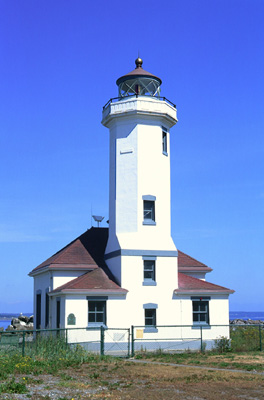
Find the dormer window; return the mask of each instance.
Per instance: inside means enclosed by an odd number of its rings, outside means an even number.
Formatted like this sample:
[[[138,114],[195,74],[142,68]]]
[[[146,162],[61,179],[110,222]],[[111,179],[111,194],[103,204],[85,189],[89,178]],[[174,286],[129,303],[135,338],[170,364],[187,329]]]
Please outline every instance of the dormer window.
[[[155,204],[156,198],[155,196],[147,195],[145,196],[143,196],[143,224],[146,225],[156,225],[155,218]]]

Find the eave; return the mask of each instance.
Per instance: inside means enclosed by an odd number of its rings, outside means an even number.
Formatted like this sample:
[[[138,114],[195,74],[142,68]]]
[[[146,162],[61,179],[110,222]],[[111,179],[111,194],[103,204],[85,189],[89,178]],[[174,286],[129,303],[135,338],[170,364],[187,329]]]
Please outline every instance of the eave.
[[[33,277],[40,274],[44,273],[48,271],[62,271],[60,270],[67,271],[91,271],[97,268],[98,268],[98,266],[94,264],[88,265],[90,264],[71,264],[67,265],[63,264],[49,264],[51,265],[44,266],[36,270],[32,270],[28,275],[28,276]]]
[[[212,271],[213,269],[209,267],[178,267],[178,271],[183,273],[186,272],[203,272],[208,273]]]
[[[115,290],[107,289],[68,289],[56,290],[56,289],[49,293],[48,294],[49,296],[65,294],[70,294],[87,295],[91,294],[92,295],[108,295],[106,294],[113,295],[119,295],[121,296],[127,294],[128,290],[124,289]]]
[[[232,294],[236,291],[228,289],[224,290],[214,290],[196,289],[175,289],[174,292],[175,295],[185,294],[188,295],[205,295],[228,294]]]

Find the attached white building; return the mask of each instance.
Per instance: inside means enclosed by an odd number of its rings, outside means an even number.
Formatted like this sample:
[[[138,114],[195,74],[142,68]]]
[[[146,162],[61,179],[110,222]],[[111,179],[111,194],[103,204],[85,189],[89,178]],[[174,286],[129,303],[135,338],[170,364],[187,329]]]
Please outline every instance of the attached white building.
[[[143,327],[141,334],[154,336],[158,338],[161,333],[158,326],[171,325],[188,325],[193,330],[201,325],[208,326],[207,338],[214,338],[220,335],[228,336],[226,328],[214,327],[212,325],[229,325],[228,296],[234,291],[205,281],[205,275],[212,269],[177,250],[171,235],[170,130],[177,122],[177,113],[176,106],[160,95],[161,79],[142,69],[142,60],[138,57],[135,70],[117,80],[119,91],[118,98],[110,100],[103,109],[102,124],[109,129],[110,139],[110,165],[109,228],[92,228],[83,234],[28,274],[34,277],[34,311],[36,328],[77,327],[97,327],[104,326],[110,328],[137,326]]]

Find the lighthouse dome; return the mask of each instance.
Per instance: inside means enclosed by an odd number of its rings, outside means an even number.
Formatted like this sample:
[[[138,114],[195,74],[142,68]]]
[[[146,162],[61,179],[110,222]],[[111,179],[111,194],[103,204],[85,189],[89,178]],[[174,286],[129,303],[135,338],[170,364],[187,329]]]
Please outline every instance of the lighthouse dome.
[[[160,86],[162,82],[161,79],[145,70],[142,68],[143,60],[138,57],[135,61],[136,67],[133,71],[117,79],[116,83],[119,89],[119,97],[124,97],[134,95],[140,95],[159,96],[160,92]]]

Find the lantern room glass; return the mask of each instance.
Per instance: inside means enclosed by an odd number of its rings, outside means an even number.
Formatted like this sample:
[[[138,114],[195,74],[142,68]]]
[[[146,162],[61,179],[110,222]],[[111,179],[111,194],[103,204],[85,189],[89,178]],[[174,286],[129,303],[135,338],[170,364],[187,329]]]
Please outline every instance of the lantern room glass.
[[[159,81],[153,78],[146,77],[142,77],[132,78],[125,80],[119,84],[119,97],[124,97],[136,95],[140,95],[155,96],[159,97],[160,95],[160,85]]]

